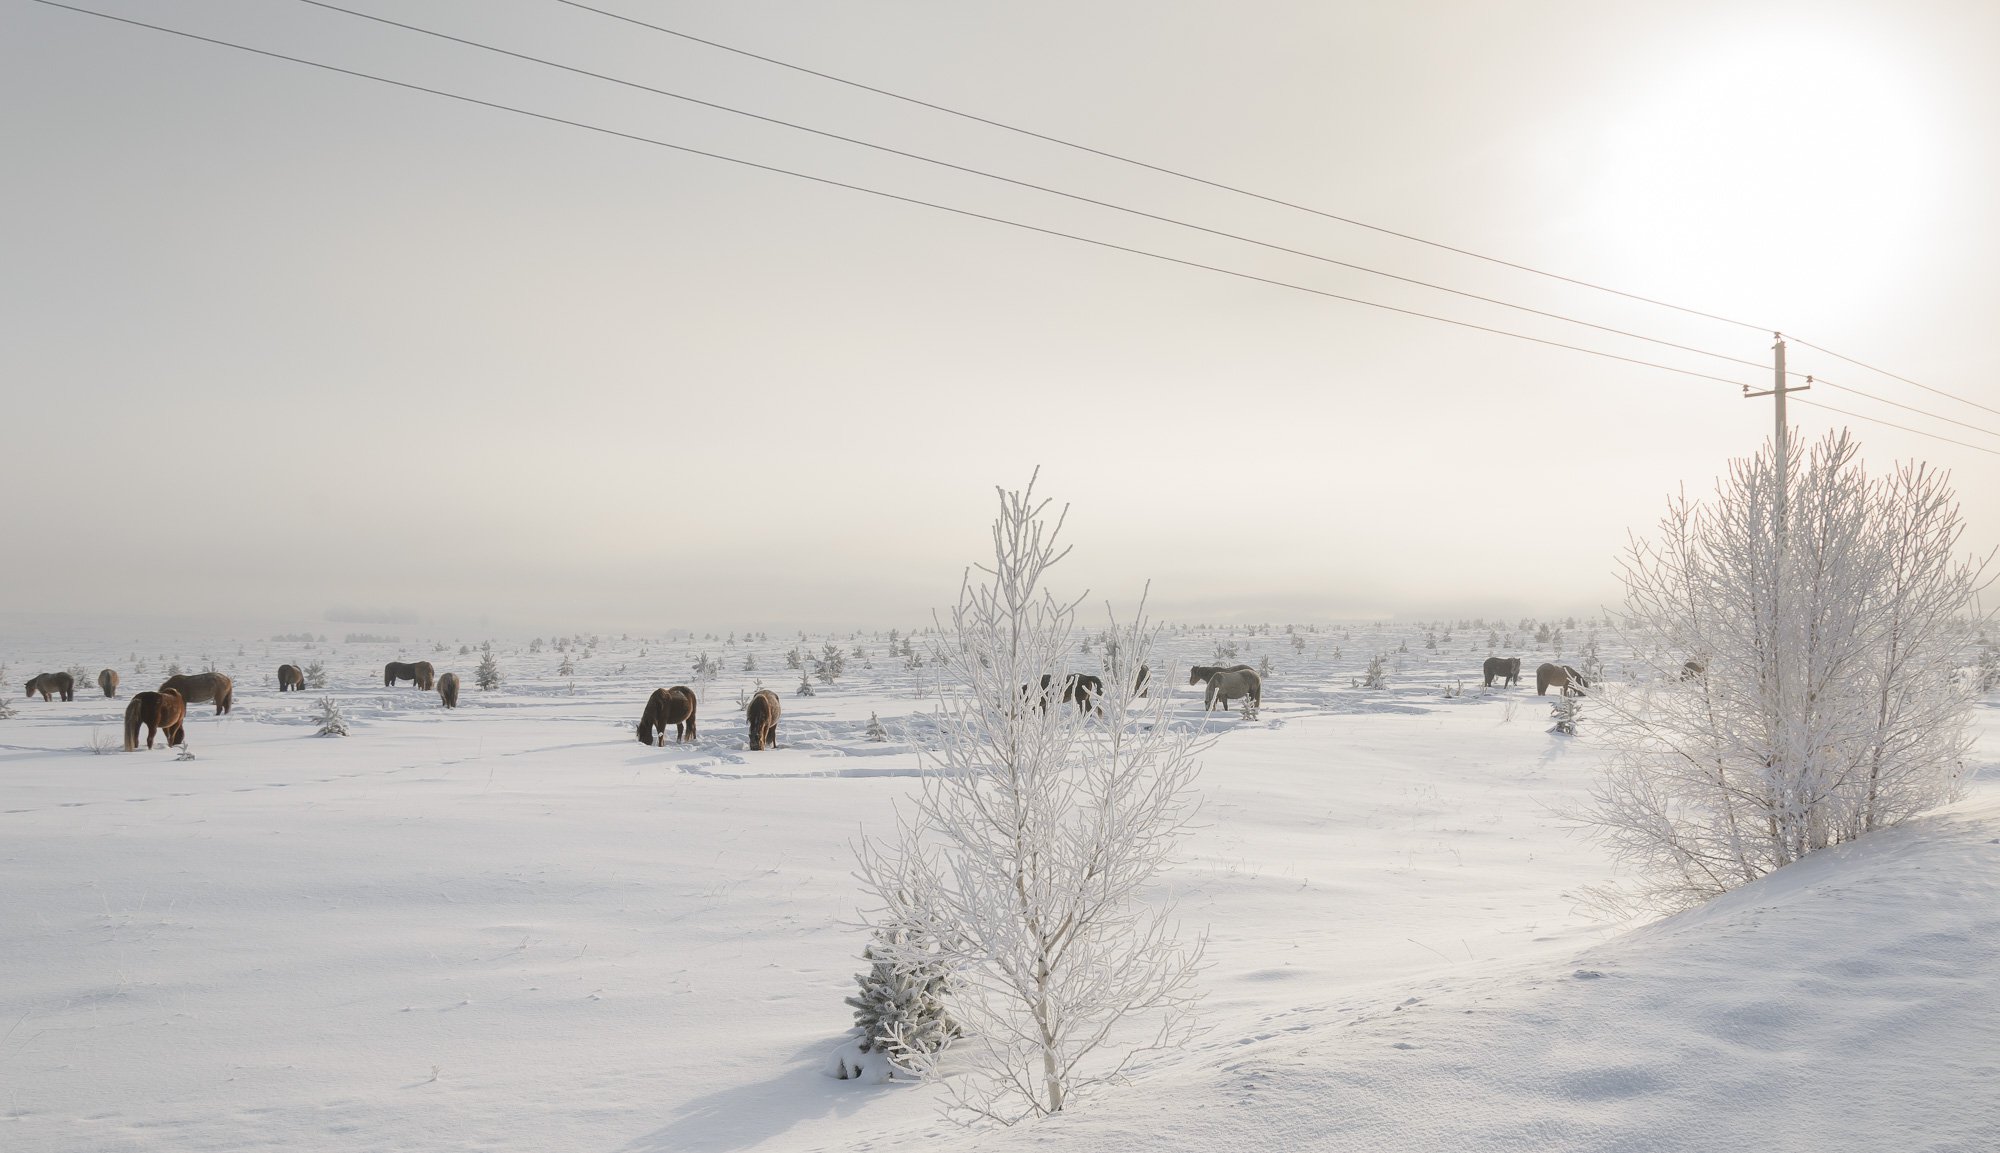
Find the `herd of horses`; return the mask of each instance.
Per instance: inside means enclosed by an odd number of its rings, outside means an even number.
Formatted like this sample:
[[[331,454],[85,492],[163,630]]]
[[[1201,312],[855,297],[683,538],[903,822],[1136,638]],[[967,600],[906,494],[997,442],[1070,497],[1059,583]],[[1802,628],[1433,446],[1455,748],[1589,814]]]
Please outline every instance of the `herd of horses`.
[[[1590,683],[1583,674],[1571,666],[1546,661],[1536,669],[1537,695],[1546,695],[1552,687],[1565,696],[1583,696]],[[1522,663],[1519,657],[1508,658],[1490,657],[1485,660],[1482,670],[1484,687],[1491,687],[1497,678],[1507,687],[1519,684]],[[1693,662],[1688,662],[1691,667],[1699,667]]]
[[[140,728],[145,728],[145,748],[152,749],[157,734],[165,737],[168,748],[184,744],[186,710],[191,704],[212,703],[218,716],[233,709],[233,682],[219,671],[170,676],[156,689],[133,694],[124,714],[124,749],[137,750]],[[635,731],[641,744],[665,746],[670,725],[676,742],[697,740],[697,697],[686,685],[656,689],[647,700]],[[1253,667],[1242,665],[1191,667],[1188,685],[1205,684],[1204,712],[1241,700],[1251,709],[1261,708],[1261,678]],[[1044,709],[1054,700],[1102,715],[1103,679],[1093,674],[1069,673],[1058,683],[1052,673],[1041,677],[1039,686],[1022,685],[1023,700],[1036,699]],[[385,688],[408,681],[421,691],[437,691],[444,708],[457,708],[461,680],[456,673],[437,674],[431,662],[387,662],[383,674]],[[755,752],[776,747],[781,702],[773,691],[761,688],[745,706],[750,748]],[[1536,669],[1536,693],[1545,696],[1552,687],[1565,696],[1581,696],[1590,682],[1572,666],[1548,662]],[[39,674],[26,682],[26,696],[74,701],[75,679],[68,671]],[[1482,668],[1484,686],[1519,684],[1522,664],[1520,658],[1488,657]],[[280,693],[306,689],[305,674],[296,664],[281,664],[276,672]],[[108,667],[96,679],[105,697],[117,697],[120,675]],[[1142,665],[1135,676],[1134,696],[1148,696],[1150,668]],[[1705,671],[1701,662],[1689,660],[1682,669],[1682,680],[1695,679]]]

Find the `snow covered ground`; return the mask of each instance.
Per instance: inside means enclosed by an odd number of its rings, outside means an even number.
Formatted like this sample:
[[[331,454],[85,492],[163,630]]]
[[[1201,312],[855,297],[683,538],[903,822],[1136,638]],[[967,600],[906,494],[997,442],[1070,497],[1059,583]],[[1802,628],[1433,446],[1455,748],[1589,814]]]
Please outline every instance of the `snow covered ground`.
[[[1995,1150],[2000,1133],[2000,712],[1980,710],[1979,777],[1955,809],[1810,860],[1693,913],[1637,929],[1600,923],[1570,895],[1611,875],[1602,851],[1557,815],[1586,788],[1601,756],[1590,736],[1556,737],[1533,687],[1480,689],[1487,628],[1437,635],[1406,625],[1321,626],[1312,632],[1176,629],[1165,640],[1185,716],[1199,715],[1184,669],[1226,645],[1275,667],[1259,717],[1221,716],[1201,780],[1203,824],[1169,881],[1188,925],[1210,933],[1203,1037],[1065,1116],[1005,1131],[971,1132],[938,1121],[932,1087],[840,1083],[820,1072],[844,1032],[862,943],[850,846],[911,790],[932,682],[874,634],[838,637],[849,667],[837,683],[801,698],[784,655],[829,639],[611,638],[565,652],[495,638],[502,688],[472,688],[479,637],[306,644],[223,638],[7,637],[4,653],[16,713],[0,734],[0,1150],[683,1150],[924,1149]],[[129,691],[154,685],[174,660],[237,676],[236,711],[191,710],[192,761],[164,751],[115,753],[122,705],[83,688],[73,704],[19,700],[18,684],[43,669],[117,667]],[[698,653],[720,661],[692,746],[647,749],[631,730],[652,687],[687,682]],[[414,688],[380,686],[382,663],[426,658],[468,681],[457,712]],[[760,681],[785,697],[779,750],[748,753],[738,701]],[[278,695],[276,665],[324,663],[327,692]],[[313,736],[320,695],[346,711],[350,737]],[[1555,652],[1501,625],[1501,650],[1534,664]],[[1387,653],[1387,689],[1353,686],[1373,653]],[[1586,626],[1565,631],[1566,661],[1587,637]],[[891,739],[868,740],[871,713]]]

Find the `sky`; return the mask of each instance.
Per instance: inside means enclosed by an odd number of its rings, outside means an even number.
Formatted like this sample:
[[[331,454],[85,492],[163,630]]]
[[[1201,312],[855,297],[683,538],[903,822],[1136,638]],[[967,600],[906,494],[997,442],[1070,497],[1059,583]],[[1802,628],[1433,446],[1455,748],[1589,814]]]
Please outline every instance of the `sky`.
[[[1580,614],[1617,601],[1614,558],[1682,486],[1698,492],[1770,434],[1769,370],[1643,342],[878,152],[285,0],[90,0],[100,10],[601,127],[1296,285],[1715,375],[1706,380],[1368,307],[11,0],[1,0],[0,454],[15,482],[0,514],[0,605],[16,619],[198,618],[306,628],[370,618],[528,630],[892,626],[927,621],[987,548],[996,487],[1027,483],[1070,507],[1061,587],[1128,612],[1148,581],[1154,615],[1197,622]],[[1773,329],[1996,408],[1992,320],[2000,311],[1999,7],[1986,3],[1427,3],[592,3],[725,44],[1377,226],[1743,321],[1711,321],[1610,296],[912,106],[546,0],[343,1],[361,11],[1121,206],[1767,365]],[[1849,423],[1873,466],[1919,457],[1953,471],[1974,550],[2000,543],[2000,459],[1989,453],[1798,405],[1792,421],[1807,437]],[[1997,449],[2000,417],[1792,343],[1790,365],[1920,412],[1816,385],[1804,398]]]

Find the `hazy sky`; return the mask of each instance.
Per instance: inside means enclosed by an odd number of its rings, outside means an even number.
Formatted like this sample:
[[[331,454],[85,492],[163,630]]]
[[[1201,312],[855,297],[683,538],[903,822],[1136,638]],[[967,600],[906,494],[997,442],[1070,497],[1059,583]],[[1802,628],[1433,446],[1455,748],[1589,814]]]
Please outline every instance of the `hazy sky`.
[[[1125,602],[1150,577],[1158,612],[1202,620],[1582,611],[1612,598],[1611,558],[1682,483],[1698,489],[1770,432],[1771,408],[1737,389],[1189,269],[14,1],[0,0],[0,455],[13,481],[0,520],[0,606],[69,615],[167,613],[310,624],[342,606],[539,629],[885,625],[919,621],[985,548],[993,486],[1027,480],[1072,505],[1068,585]],[[2000,314],[2000,6],[1992,3],[688,3],[594,0],[694,34],[1376,224],[1767,325],[1996,407],[1994,321]],[[1678,317],[888,101],[543,0],[351,1],[351,7],[1200,224],[1764,362],[1770,334]],[[1770,376],[837,144],[281,0],[100,0],[104,11],[1255,274],[1675,364],[1764,388]],[[2000,458],[1856,421],[1871,462],[1920,455],[1954,471],[1976,545],[2000,541]],[[1792,366],[1989,429],[2000,419],[1794,346]],[[1819,388],[1808,397],[2000,449],[2000,439]],[[1808,435],[1845,419],[1796,407]]]

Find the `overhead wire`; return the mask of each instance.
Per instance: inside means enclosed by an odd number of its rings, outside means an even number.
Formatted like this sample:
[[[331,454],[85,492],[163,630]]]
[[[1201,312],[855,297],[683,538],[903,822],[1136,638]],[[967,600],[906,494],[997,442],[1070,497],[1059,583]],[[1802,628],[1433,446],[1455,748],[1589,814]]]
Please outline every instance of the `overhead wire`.
[[[748,110],[471,39],[320,0],[296,0],[307,5],[714,110],[1046,194],[1395,281],[1639,341],[1757,369],[1767,367],[1763,363],[1437,283],[1045,185]]]
[[[1754,323],[1650,297],[1419,236],[1110,151],[800,65],[575,0],[555,0],[560,4],[870,93],[1172,177],[1436,249],[1677,312],[1761,332],[1774,331],[1774,326]]]
[[[1882,368],[1877,367],[1794,336],[1787,335],[1789,339],[1805,347],[1917,388],[1999,416],[2000,409],[1968,399],[1942,389],[1936,388]]]
[[[1795,396],[1790,398],[1791,402],[1825,410],[1856,419],[1867,421],[1903,431],[1957,445],[1977,451],[2000,456],[2000,450],[1979,445],[1855,412],[1819,402],[1806,400]]]
[[[1823,385],[1882,404],[1990,436],[2000,437],[2000,431],[1996,431],[1912,406],[1814,375],[1808,375],[1810,383]]]
[[[1416,318],[1704,380],[1744,387],[1741,381],[1694,370],[1421,311],[1112,242],[738,157],[366,72],[52,0],[32,0],[39,4],[208,44],[540,120],[786,176],[1098,247]]]

